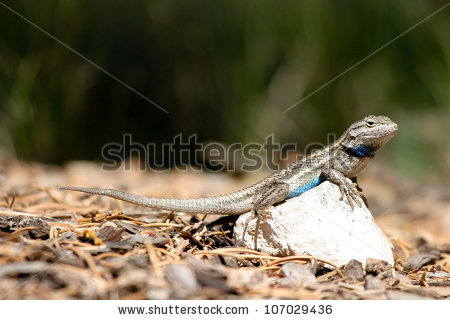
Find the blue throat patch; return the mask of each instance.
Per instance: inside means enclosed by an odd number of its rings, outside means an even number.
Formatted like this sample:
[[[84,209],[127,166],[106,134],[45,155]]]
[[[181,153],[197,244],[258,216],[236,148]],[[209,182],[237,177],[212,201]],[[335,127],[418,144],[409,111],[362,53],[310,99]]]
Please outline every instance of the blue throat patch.
[[[313,179],[307,183],[301,186],[296,189],[291,191],[287,194],[286,199],[290,199],[291,198],[296,197],[309,190],[317,186],[326,180],[324,177],[320,176],[318,177]]]
[[[355,157],[360,158],[370,157],[374,157],[375,153],[373,149],[367,146],[363,145],[358,145],[357,147],[353,148],[345,147],[344,145],[344,151],[348,154]]]

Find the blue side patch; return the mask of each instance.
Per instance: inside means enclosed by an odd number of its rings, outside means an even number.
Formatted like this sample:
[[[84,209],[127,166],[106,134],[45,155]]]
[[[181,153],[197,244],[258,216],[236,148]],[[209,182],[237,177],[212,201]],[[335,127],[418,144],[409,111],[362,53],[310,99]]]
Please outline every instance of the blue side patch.
[[[364,145],[359,145],[354,149],[358,155],[365,157],[369,157],[373,156],[373,152],[372,148],[368,147]]]
[[[317,186],[326,180],[324,177],[320,176],[315,178],[314,178],[310,181],[294,190],[290,191],[286,197],[286,199],[290,199],[291,198],[296,197],[309,190]]]
[[[367,146],[363,145],[358,145],[357,147],[353,148],[346,148],[344,149],[349,155],[360,158],[369,157],[373,157],[375,153],[373,149]]]

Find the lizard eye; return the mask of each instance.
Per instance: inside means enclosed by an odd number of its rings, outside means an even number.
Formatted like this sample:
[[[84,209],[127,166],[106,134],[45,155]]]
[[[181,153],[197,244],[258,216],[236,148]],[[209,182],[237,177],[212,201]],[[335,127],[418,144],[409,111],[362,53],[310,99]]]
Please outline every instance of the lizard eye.
[[[366,123],[368,127],[372,127],[374,125],[374,121],[372,120],[367,120]]]

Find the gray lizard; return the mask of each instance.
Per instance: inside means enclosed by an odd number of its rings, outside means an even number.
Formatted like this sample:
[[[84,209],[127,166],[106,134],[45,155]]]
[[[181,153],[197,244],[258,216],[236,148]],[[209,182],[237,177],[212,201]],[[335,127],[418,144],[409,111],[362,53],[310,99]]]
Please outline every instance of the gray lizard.
[[[354,209],[354,203],[361,207],[362,203],[362,194],[357,188],[356,177],[361,170],[365,168],[380,148],[395,135],[398,129],[397,124],[385,116],[368,116],[354,123],[334,142],[329,145],[306,156],[249,187],[228,194],[203,198],[179,199],[145,197],[111,189],[104,189],[77,187],[58,187],[62,190],[68,190],[108,196],[117,199],[140,205],[161,209],[191,213],[230,215],[238,215],[252,210],[256,214],[279,202],[299,195],[327,180],[339,186],[342,196],[347,198],[350,206]],[[351,184],[346,178],[354,179]]]

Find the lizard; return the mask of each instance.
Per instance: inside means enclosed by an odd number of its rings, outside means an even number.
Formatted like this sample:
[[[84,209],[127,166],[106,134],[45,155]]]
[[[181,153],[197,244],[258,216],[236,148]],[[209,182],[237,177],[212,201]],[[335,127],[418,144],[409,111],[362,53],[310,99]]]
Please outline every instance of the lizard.
[[[179,199],[146,197],[112,189],[105,189],[78,187],[57,187],[61,190],[75,191],[106,196],[139,205],[160,209],[190,213],[229,215],[239,215],[251,211],[253,212],[253,216],[263,212],[271,206],[291,198],[296,197],[327,180],[337,185],[342,195],[341,200],[346,197],[352,210],[354,210],[354,204],[362,207],[363,195],[356,182],[356,177],[367,165],[381,147],[397,133],[398,125],[385,116],[376,116],[370,115],[361,120],[355,122],[337,139],[324,148],[314,151],[260,181],[246,188],[227,194],[202,198]]]

